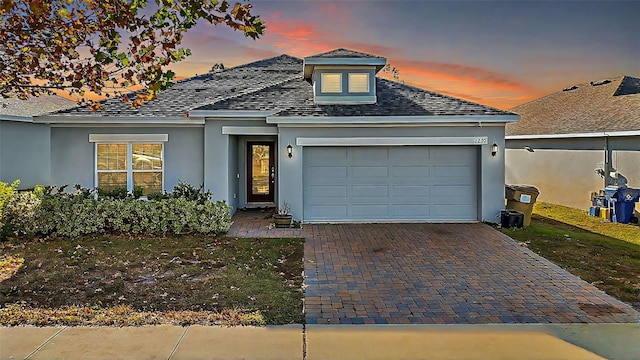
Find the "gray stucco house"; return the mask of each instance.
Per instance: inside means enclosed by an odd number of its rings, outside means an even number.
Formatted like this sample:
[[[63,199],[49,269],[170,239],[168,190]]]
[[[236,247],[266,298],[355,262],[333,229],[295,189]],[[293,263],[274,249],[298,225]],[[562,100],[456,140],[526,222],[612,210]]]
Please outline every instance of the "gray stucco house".
[[[96,112],[80,107],[36,117],[32,123],[46,129],[29,137],[29,141],[50,143],[48,174],[43,174],[43,181],[59,184],[79,184],[90,187],[142,186],[147,193],[171,189],[179,180],[202,185],[213,192],[215,200],[226,200],[234,209],[289,204],[294,218],[307,222],[454,221],[498,221],[497,216],[504,207],[504,124],[519,120],[518,115],[376,77],[387,61],[384,57],[343,49],[339,49],[302,59],[283,55],[183,80],[140,109],[132,109],[118,100],[105,100],[106,108]]]
[[[603,180],[594,170],[600,168],[608,174],[617,172],[626,178],[630,187],[640,187],[640,78],[628,76],[620,76],[571,86],[510,110],[521,115],[521,121],[506,125],[506,183],[524,183],[534,185],[541,190],[540,200],[587,210],[590,205],[590,193],[613,184],[613,178]]]
[[[24,101],[14,98],[0,99],[0,181],[11,182],[16,179],[21,179],[21,188],[30,188],[37,184],[51,184],[50,172],[50,134],[49,125],[34,123],[33,119],[38,116],[57,111],[68,109],[76,106],[76,103],[58,96],[52,95],[33,98]]]

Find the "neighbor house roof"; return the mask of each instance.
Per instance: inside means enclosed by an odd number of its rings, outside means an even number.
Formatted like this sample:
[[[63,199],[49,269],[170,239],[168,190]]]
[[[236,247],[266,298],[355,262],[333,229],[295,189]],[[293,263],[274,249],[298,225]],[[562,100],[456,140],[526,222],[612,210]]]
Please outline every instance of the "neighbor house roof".
[[[33,97],[26,100],[22,100],[15,98],[0,99],[0,119],[5,118],[12,118],[17,117],[26,119],[56,111],[67,109],[77,106],[75,102],[56,95]]]
[[[303,60],[286,54],[223,70],[219,72],[201,75],[179,81],[172,87],[158,95],[157,99],[148,102],[138,109],[132,109],[120,99],[110,99],[102,102],[107,107],[95,112],[86,107],[81,107],[59,112],[51,116],[116,117],[178,117],[187,118],[187,113],[193,110],[233,110],[268,111],[277,116],[403,116],[462,115],[513,115],[512,113],[383,79],[376,78],[378,103],[369,105],[316,105],[313,101],[313,88],[310,82],[303,79]],[[362,57],[374,59],[385,59],[377,56],[344,49],[339,49],[313,57]]]
[[[625,76],[619,76],[611,78],[570,86],[562,90],[513,108],[509,110],[522,116],[520,121],[506,125],[506,136],[523,135],[582,134],[597,132],[632,131],[640,130],[640,78]]]

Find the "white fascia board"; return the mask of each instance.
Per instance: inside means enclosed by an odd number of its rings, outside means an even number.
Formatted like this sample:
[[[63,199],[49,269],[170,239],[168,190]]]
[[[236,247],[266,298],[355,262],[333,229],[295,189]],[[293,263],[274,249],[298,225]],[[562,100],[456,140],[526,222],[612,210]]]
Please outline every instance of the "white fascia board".
[[[356,66],[374,66],[377,72],[385,66],[387,61],[386,58],[315,58],[311,57],[303,59],[303,74],[304,78],[310,78],[314,68],[319,65],[327,65],[329,66],[334,65],[343,67]]]
[[[278,128],[273,126],[271,127],[260,127],[238,126],[222,126],[222,134],[225,135],[278,135]]]
[[[373,137],[327,138],[308,138],[302,137],[296,138],[296,145],[301,146],[412,146],[435,145],[484,145],[488,144],[488,137],[484,136],[478,137]]]
[[[365,65],[357,66],[357,67],[352,65],[348,67],[347,67],[340,65],[318,65],[313,67],[315,68],[313,69],[320,70],[337,70],[335,69],[342,70],[374,70],[377,68],[374,66]]]
[[[0,115],[0,121],[7,121],[22,122],[26,122],[30,123],[34,122],[33,117],[29,116],[25,116],[7,115]]]
[[[304,59],[304,65],[331,65],[350,66],[359,65],[382,66],[386,65],[386,58],[315,58],[311,57]]]
[[[101,116],[43,116],[34,118],[34,123],[61,124],[94,125],[114,124],[125,125],[175,125],[204,125],[204,118],[190,117],[165,117],[157,116],[123,117]]]
[[[517,135],[505,136],[505,140],[523,140],[546,139],[575,138],[587,138],[610,137],[619,137],[636,136],[640,136],[640,130],[634,130],[630,131],[621,131],[603,132],[581,133],[552,134],[526,135]]]
[[[264,111],[242,110],[193,110],[189,112],[190,116],[201,117],[233,118],[258,118],[262,120],[267,117],[272,115],[275,113],[272,111]]]
[[[277,116],[267,117],[266,122],[270,124],[287,125],[324,125],[328,126],[349,124],[358,125],[395,124],[449,124],[472,123],[481,126],[485,123],[501,123],[514,122],[519,120],[519,115],[498,115],[494,116],[486,115],[479,115],[475,116],[383,116],[361,117],[315,117],[311,116],[301,117],[279,117]]]
[[[89,142],[96,142],[100,143],[111,142],[168,142],[168,134],[89,134]]]

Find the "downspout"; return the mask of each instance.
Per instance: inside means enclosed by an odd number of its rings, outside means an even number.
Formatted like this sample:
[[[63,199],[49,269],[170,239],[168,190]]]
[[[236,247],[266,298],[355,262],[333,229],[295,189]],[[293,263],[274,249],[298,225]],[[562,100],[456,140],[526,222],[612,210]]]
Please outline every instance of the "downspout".
[[[609,136],[605,134],[604,139],[604,156],[605,154],[604,169],[605,173],[604,180],[604,187],[615,185],[614,180],[610,175],[613,170],[612,165],[612,151],[609,147]]]

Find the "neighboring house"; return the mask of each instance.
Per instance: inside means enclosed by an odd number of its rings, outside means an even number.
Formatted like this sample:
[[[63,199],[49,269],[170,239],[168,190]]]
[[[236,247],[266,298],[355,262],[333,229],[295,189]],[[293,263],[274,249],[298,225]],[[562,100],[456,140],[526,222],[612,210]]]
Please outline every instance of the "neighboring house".
[[[506,125],[506,182],[532,184],[541,190],[540,200],[585,209],[590,206],[590,193],[595,192],[614,182],[611,178],[606,182],[593,170],[602,168],[606,174],[616,171],[626,178],[630,187],[640,187],[640,78],[621,76],[577,85],[516,107],[510,110],[521,115],[521,121]],[[524,147],[528,147],[535,152],[526,151]]]
[[[132,109],[117,99],[105,101],[106,109],[94,112],[84,106],[36,118],[35,123],[49,125],[51,137],[51,181],[93,187],[143,187],[146,193],[170,189],[180,180],[212,190],[215,200],[224,200],[235,208],[290,205],[293,216],[305,222],[452,221],[496,221],[500,210],[504,208],[504,125],[519,119],[515,114],[457,99],[376,77],[376,73],[386,65],[386,58],[343,49],[336,50],[302,59],[284,55],[182,80],[139,109]]]
[[[23,100],[12,98],[0,99],[0,181],[10,182],[20,178],[20,188],[30,188],[37,184],[45,184],[51,181],[50,175],[51,171],[50,166],[50,126],[45,124],[34,124],[33,118],[37,116],[60,110],[68,109],[74,107],[76,103],[58,96],[52,95]]]

